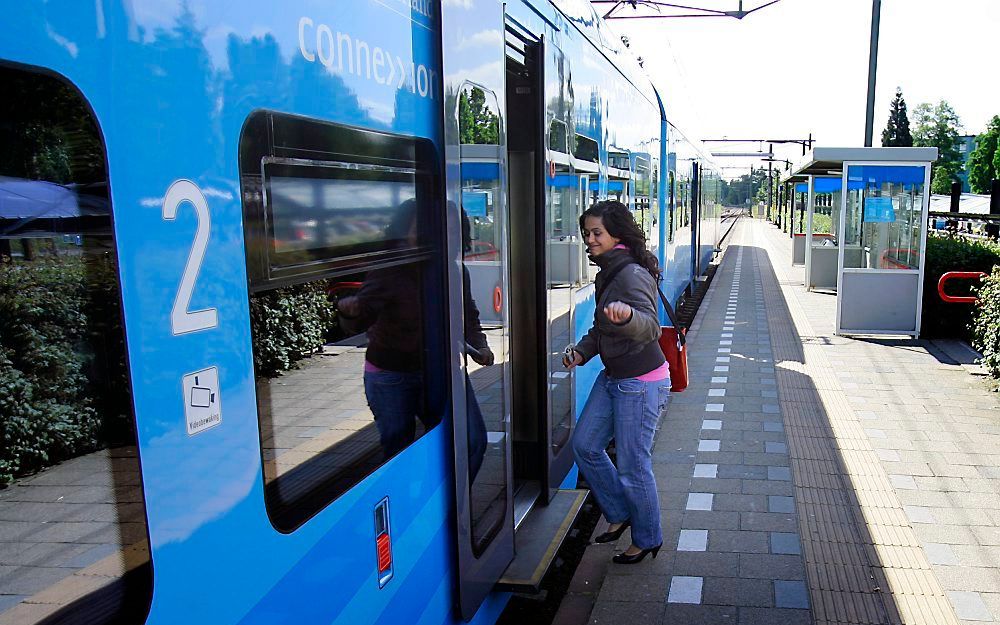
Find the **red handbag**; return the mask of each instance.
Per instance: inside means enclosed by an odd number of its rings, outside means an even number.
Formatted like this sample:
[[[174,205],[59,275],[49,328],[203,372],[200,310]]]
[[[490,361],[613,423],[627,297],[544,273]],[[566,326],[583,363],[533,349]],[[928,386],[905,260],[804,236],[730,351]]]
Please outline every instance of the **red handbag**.
[[[688,369],[686,343],[686,328],[679,325],[672,307],[662,291],[658,288],[660,298],[668,317],[673,325],[669,326],[661,326],[661,335],[658,342],[668,364],[670,376],[672,392],[683,392],[688,385]]]

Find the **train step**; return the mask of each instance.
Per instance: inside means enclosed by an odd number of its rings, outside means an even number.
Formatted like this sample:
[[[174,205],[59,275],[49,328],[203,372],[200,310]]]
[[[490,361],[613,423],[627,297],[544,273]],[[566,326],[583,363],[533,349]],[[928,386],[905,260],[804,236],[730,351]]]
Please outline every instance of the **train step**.
[[[515,557],[496,584],[496,590],[526,593],[539,593],[542,580],[574,523],[589,493],[587,489],[563,489],[558,491],[547,506],[537,506],[530,511],[515,534]]]

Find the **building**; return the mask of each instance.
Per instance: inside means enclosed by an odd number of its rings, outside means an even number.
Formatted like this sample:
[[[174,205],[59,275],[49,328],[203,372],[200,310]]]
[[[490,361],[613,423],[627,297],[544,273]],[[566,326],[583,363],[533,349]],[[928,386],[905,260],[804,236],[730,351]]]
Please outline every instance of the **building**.
[[[962,193],[969,193],[971,190],[968,178],[968,161],[971,154],[975,149],[977,135],[965,135],[959,137],[959,141],[957,147],[962,159],[962,166],[957,175],[962,183]]]

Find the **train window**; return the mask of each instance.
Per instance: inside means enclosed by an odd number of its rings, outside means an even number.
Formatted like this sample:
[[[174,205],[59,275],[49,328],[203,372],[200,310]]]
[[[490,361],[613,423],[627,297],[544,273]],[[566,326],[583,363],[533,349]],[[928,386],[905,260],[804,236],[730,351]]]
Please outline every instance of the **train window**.
[[[643,232],[649,235],[652,231],[652,225],[653,217],[649,206],[651,176],[649,160],[642,157],[636,157],[634,165],[634,209],[637,213],[639,218],[638,220]]]
[[[575,136],[575,142],[573,152],[574,157],[581,160],[595,163],[599,163],[599,153],[597,141],[578,133]]]
[[[553,151],[566,154],[569,152],[567,134],[567,127],[564,121],[553,119],[550,124],[549,131],[549,149]]]
[[[659,207],[659,189],[658,184],[660,172],[659,171],[658,161],[654,160],[652,164],[651,180],[649,190],[649,203],[651,219],[650,240],[651,246],[659,248],[661,241]]]
[[[250,295],[251,325],[266,505],[271,521],[279,531],[290,532],[440,423],[447,397],[443,301],[441,224],[433,151],[428,141],[367,131],[270,112],[256,112],[246,122],[240,141],[240,163]]]
[[[507,510],[507,439],[505,435],[505,423],[509,416],[509,329],[504,307],[507,284],[505,224],[507,220],[504,189],[504,152],[499,133],[484,134],[473,131],[483,120],[500,120],[499,103],[495,93],[477,86],[465,84],[459,98],[459,123],[462,188],[461,202],[463,231],[463,322],[465,340],[467,449],[469,484],[469,502],[473,553],[480,556],[502,526]],[[462,115],[462,100],[480,103],[469,115]]]
[[[82,96],[68,83],[51,75],[0,66],[0,82],[13,97],[0,98],[0,277],[0,537],[0,569],[0,622],[25,625],[143,623],[152,597],[152,574],[122,317],[119,272],[113,229],[105,146],[95,118]]]
[[[400,218],[400,213],[415,197],[415,173],[412,169],[375,166],[366,170],[357,170],[353,164],[335,161],[317,162],[265,158],[262,166],[267,213],[271,221],[270,253],[279,266],[297,265],[320,259],[393,249],[406,244],[407,233],[388,227]]]
[[[671,169],[668,173],[668,196],[669,196],[667,208],[668,214],[668,241],[672,242],[674,238],[674,233],[676,229],[676,225],[675,221],[676,217],[676,189],[675,172]]]

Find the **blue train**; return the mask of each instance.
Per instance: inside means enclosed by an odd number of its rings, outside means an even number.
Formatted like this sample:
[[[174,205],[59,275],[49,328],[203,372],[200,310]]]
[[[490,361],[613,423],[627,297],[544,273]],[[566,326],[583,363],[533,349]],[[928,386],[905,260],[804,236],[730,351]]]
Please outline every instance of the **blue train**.
[[[616,197],[634,209],[665,269],[665,291],[676,300],[707,267],[723,233],[719,169],[672,124],[668,107],[621,42],[583,0],[364,0],[360,2],[147,0],[35,0],[9,4],[0,27],[0,269],[0,559],[0,624],[115,623],[314,624],[495,622],[513,590],[535,588],[587,494],[578,489],[568,440],[599,363],[567,373],[560,364],[563,349],[588,329],[593,313],[593,273],[579,237],[578,216],[595,199]]]

